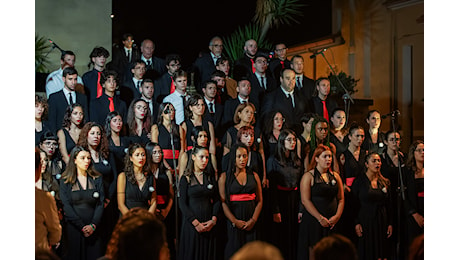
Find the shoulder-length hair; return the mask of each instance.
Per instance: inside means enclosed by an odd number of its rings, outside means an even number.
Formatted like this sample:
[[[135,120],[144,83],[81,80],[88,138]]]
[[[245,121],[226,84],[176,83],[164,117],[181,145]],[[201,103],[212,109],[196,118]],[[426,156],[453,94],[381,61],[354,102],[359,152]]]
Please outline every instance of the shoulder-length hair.
[[[205,146],[209,148],[210,139],[211,139],[209,131],[203,126],[202,125],[200,126],[195,126],[191,129],[189,130],[191,133],[191,138],[194,146],[198,145],[197,142],[199,135],[200,132],[206,132],[208,140]]]
[[[411,144],[408,151],[406,163],[405,165],[410,168],[413,172],[415,172],[417,171],[417,167],[414,155],[415,150],[416,150],[418,145],[420,144],[424,144],[424,142],[420,140],[417,140]]]
[[[255,117],[256,110],[254,104],[253,104],[250,102],[245,102],[243,103],[238,105],[236,109],[235,110],[234,116],[233,118],[233,122],[236,124],[240,123],[241,119],[239,118],[238,113],[244,110],[248,106],[252,108],[254,112],[254,116],[252,121],[251,124],[252,125],[256,122]]]
[[[245,134],[252,134],[254,137],[254,141],[251,147],[247,147],[252,151],[255,151],[256,149],[256,144],[255,140],[256,140],[254,128],[253,126],[243,126],[238,130],[237,135],[237,139],[236,143],[242,143],[241,141],[241,137]]]
[[[95,150],[101,154],[104,159],[108,159],[109,157],[109,149],[108,140],[104,130],[101,125],[95,122],[87,122],[83,127],[80,133],[77,145],[84,147],[87,150],[89,150],[88,137],[89,131],[90,131],[92,127],[98,127],[101,133],[101,139],[99,144],[96,148]]]
[[[206,104],[203,97],[201,95],[197,94],[192,94],[189,99],[186,101],[184,109],[185,117],[188,119],[193,119],[193,113],[191,109],[190,110],[190,106],[194,106],[197,105],[199,100],[202,100],[204,104]]]
[[[116,111],[112,111],[107,114],[104,124],[104,129],[107,137],[110,137],[111,135],[111,128],[110,123],[111,125],[111,121],[114,117],[118,116],[122,117],[120,113]]]
[[[35,95],[35,106],[40,105],[42,105],[43,109],[42,120],[47,119],[48,111],[48,106],[47,99],[44,97],[39,95]]]
[[[137,183],[136,182],[136,179],[134,173],[134,167],[133,163],[130,159],[136,149],[141,148],[145,150],[143,151],[146,151],[145,147],[142,144],[136,143],[130,145],[128,149],[128,153],[125,155],[124,162],[125,167],[124,170],[126,176],[129,182],[133,184]],[[147,163],[145,163],[142,169],[142,172],[146,172],[149,174],[151,174],[147,167]]]
[[[285,127],[285,123],[284,125],[285,119],[285,118],[282,112],[278,110],[276,110],[271,112],[270,112],[266,118],[265,122],[264,132],[265,136],[269,136],[272,134],[273,130],[274,117],[275,117],[277,113],[280,113],[283,118],[283,120],[282,131]]]
[[[77,168],[75,162],[76,157],[77,157],[80,152],[85,151],[89,152],[90,151],[84,148],[84,147],[77,145],[72,150],[70,154],[70,157],[69,162],[65,170],[62,175],[62,179],[64,180],[64,183],[68,183],[73,184],[76,182],[77,174]],[[101,174],[95,170],[92,161],[91,161],[89,166],[87,170],[87,174],[94,178],[101,176]]]
[[[285,129],[281,131],[277,142],[275,154],[275,158],[279,161],[281,165],[286,166],[289,161],[293,162],[295,167],[300,167],[301,165],[301,161],[298,155],[297,154],[297,150],[296,148],[289,152],[288,156],[286,156],[286,154],[285,141],[288,135],[291,134],[295,137],[297,137],[294,131],[289,129]],[[296,146],[297,148],[297,143]]]
[[[166,166],[164,166],[163,157],[164,155],[161,146],[157,143],[153,142],[149,142],[145,145],[146,157],[146,164],[149,172],[151,171],[152,167],[155,163],[153,161],[153,157],[152,159],[153,153],[153,149],[156,147],[160,147],[161,151],[161,159],[159,164],[157,165],[161,172],[162,170],[166,169]]]
[[[377,182],[382,185],[386,187],[388,190],[390,183],[389,179],[385,178],[380,171],[379,171],[377,175]],[[376,152],[370,152],[370,153],[366,155],[365,160],[366,165],[370,159],[373,155],[377,155],[381,160],[381,156]],[[366,172],[367,170],[367,165],[366,167]]]
[[[157,122],[158,126],[163,125],[164,125],[163,119],[165,114],[169,114],[170,113],[169,110],[174,109],[175,109],[171,102],[164,102],[166,103],[161,103],[159,107],[159,111],[157,119]],[[180,135],[178,125],[177,125],[175,120],[171,120],[172,130],[173,128],[173,134],[178,136]]]
[[[79,104],[77,103],[73,103],[75,104],[70,105],[67,107],[63,118],[62,127],[65,128],[69,128],[71,124],[71,115],[73,111],[76,107],[80,107],[84,113],[84,108]],[[84,114],[83,112],[83,118],[81,122],[77,127],[80,128],[85,124],[85,119]]]
[[[317,148],[314,151],[312,158],[309,163],[307,171],[309,171],[313,169],[317,166],[317,162],[316,162],[315,158],[317,158],[325,151],[331,151],[331,153],[332,153],[331,149],[327,146],[322,144],[319,144]]]
[[[151,123],[151,115],[150,117],[151,112],[147,102],[144,100],[140,98],[137,99],[132,101],[130,105],[129,106],[127,113],[127,120],[126,120],[128,125],[130,134],[137,135],[136,131],[137,129],[137,123],[135,119],[135,113],[134,108],[135,110],[135,104],[142,101],[146,104],[147,108],[146,115],[143,120],[142,125],[142,129],[146,131],[148,133],[150,133]]]

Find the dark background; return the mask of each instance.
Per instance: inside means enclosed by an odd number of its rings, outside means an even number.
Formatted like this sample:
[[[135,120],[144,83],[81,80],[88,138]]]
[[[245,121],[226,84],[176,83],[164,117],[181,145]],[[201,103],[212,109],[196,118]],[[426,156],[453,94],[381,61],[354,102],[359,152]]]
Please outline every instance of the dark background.
[[[125,1],[121,0],[114,0],[112,9],[114,16],[112,26],[113,44],[121,44],[122,35],[128,31],[134,35],[135,43],[139,47],[142,40],[146,38],[153,40],[156,46],[154,55],[163,58],[170,53],[178,53],[182,59],[183,68],[187,68],[194,62],[200,51],[206,51],[210,39],[215,35],[224,37],[229,35],[239,27],[251,23],[255,13],[256,0],[198,0],[180,1],[168,0],[164,1],[152,0],[148,1],[142,0]],[[294,24],[290,26],[285,25],[269,30],[267,38],[271,43],[284,42],[288,47],[329,35],[331,34],[331,15],[332,9],[330,0],[306,0],[302,2],[306,5],[303,9],[304,16],[296,17],[300,24]]]

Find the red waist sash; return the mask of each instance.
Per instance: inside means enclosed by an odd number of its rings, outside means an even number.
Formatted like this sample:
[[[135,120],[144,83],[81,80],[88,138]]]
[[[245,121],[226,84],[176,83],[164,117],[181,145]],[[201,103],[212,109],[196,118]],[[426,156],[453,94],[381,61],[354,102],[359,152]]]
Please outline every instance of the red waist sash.
[[[162,204],[166,204],[166,199],[168,199],[168,196],[166,195],[157,195],[157,204],[162,205]]]
[[[248,201],[255,200],[256,196],[255,193],[251,193],[253,194],[234,194],[230,195],[230,201]]]
[[[277,189],[279,190],[288,191],[292,191],[297,190],[297,187],[286,187],[278,185],[277,184]]]
[[[418,195],[417,193],[418,197],[424,197],[424,192],[422,191],[423,192],[418,192]]]
[[[351,187],[355,178],[356,177],[348,177],[350,178],[346,178],[346,185],[350,187]]]
[[[179,157],[179,150],[175,150],[174,157],[173,154],[172,149],[163,149],[164,158],[167,159],[178,159]]]

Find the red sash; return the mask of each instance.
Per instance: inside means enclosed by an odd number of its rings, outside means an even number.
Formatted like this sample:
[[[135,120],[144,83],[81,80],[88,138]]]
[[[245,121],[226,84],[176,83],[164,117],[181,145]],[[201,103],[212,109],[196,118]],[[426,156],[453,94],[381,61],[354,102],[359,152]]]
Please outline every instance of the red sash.
[[[178,159],[179,157],[179,151],[177,150],[175,150],[174,158],[173,155],[172,149],[163,149],[164,158],[167,159]]]
[[[157,204],[160,205],[166,204],[166,199],[169,197],[166,195],[157,195]]]
[[[256,196],[255,193],[251,193],[253,194],[234,194],[230,195],[230,201],[248,201],[255,200]]]
[[[423,192],[418,192],[418,195],[417,193],[418,197],[424,197],[424,192],[422,191]]]
[[[277,184],[277,188],[278,190],[287,191],[293,191],[297,190],[297,187],[286,187],[278,185]]]
[[[350,187],[351,187],[355,178],[356,177],[348,177],[350,178],[346,178],[346,185]]]

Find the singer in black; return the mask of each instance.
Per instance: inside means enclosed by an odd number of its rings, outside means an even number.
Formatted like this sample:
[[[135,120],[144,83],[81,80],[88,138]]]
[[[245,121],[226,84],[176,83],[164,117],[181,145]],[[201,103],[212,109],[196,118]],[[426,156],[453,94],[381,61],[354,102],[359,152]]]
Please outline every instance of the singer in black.
[[[365,132],[365,137],[364,141],[362,145],[363,149],[367,150],[370,152],[376,152],[381,155],[385,149],[384,139],[385,141],[385,134],[379,130],[381,122],[381,116],[379,110],[370,110],[367,115],[366,121],[369,126],[369,130]]]
[[[185,134],[183,130],[176,124],[175,117],[175,110],[174,106],[170,103],[162,103],[159,107],[159,111],[157,123],[152,125],[151,130],[151,141],[154,143],[158,143],[162,149],[163,153],[163,160],[166,168],[174,170],[174,164],[177,168],[177,172],[174,172],[173,178],[179,171],[179,164],[178,160],[185,150]],[[173,141],[173,146],[171,140],[171,136]]]
[[[339,107],[337,103],[334,99],[330,98],[330,83],[329,79],[325,77],[322,77],[316,80],[316,88],[312,100],[312,111],[317,114],[325,118],[329,123],[329,116],[335,108]]]

